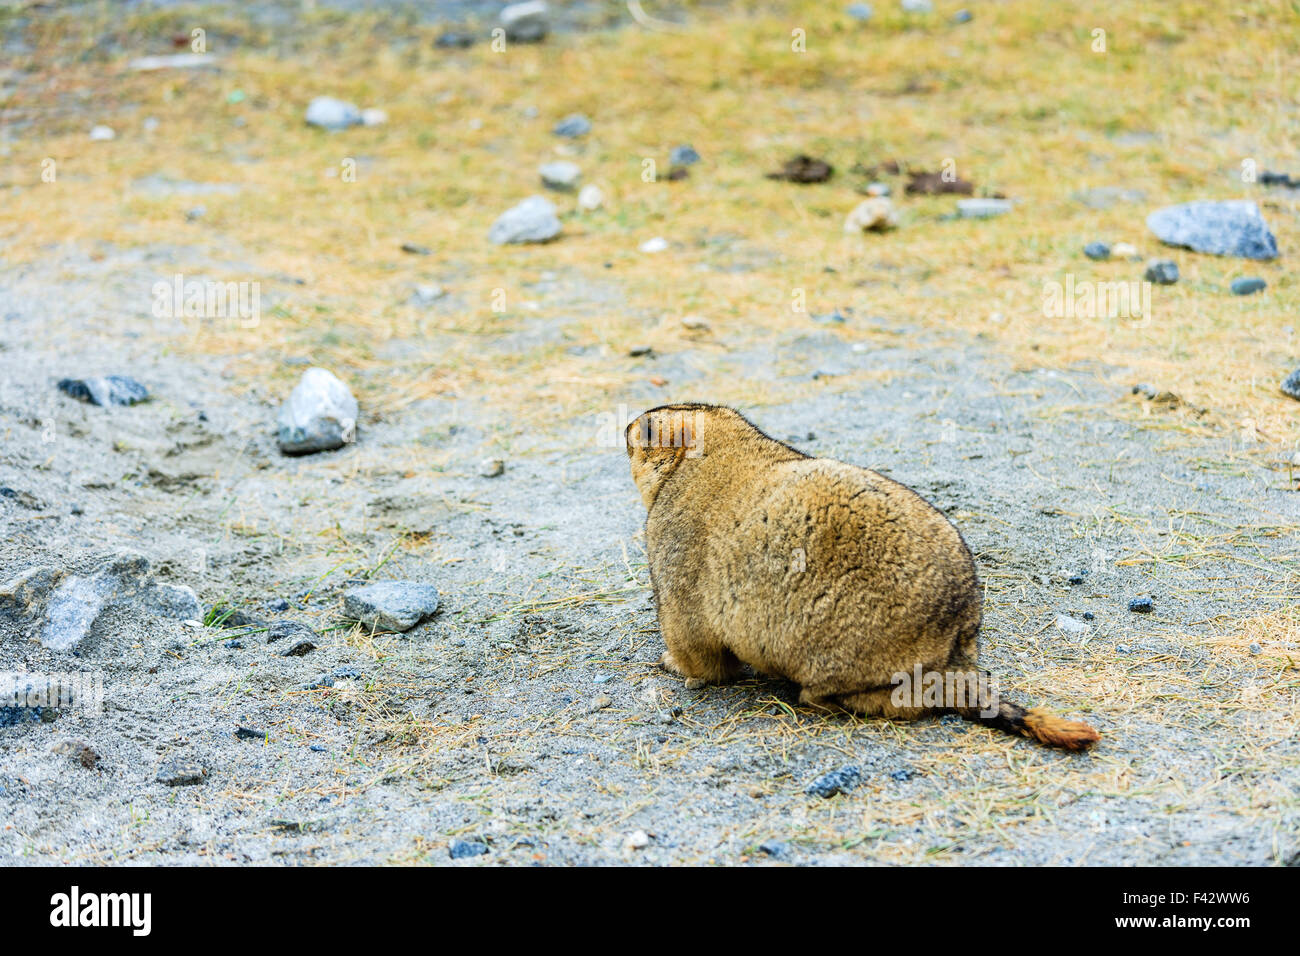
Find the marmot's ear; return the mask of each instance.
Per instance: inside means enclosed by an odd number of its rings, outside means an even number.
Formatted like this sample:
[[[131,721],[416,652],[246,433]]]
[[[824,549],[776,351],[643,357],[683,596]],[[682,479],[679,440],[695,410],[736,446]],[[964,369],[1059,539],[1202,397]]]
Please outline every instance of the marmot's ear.
[[[650,431],[650,418],[648,414],[643,414],[628,425],[625,430],[625,438],[628,449],[638,448],[645,449],[649,447]]]

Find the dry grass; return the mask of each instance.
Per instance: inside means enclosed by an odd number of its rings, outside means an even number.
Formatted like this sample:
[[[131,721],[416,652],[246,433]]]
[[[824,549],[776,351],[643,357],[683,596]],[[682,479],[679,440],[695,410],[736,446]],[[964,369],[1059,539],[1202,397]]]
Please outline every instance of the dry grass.
[[[1139,278],[1140,264],[1088,262],[1079,250],[1091,238],[1132,241],[1148,254],[1160,252],[1141,221],[1151,206],[1199,197],[1258,196],[1284,251],[1296,247],[1298,202],[1243,185],[1237,174],[1244,158],[1275,169],[1297,153],[1283,66],[1297,58],[1296,11],[1281,0],[1227,13],[1213,3],[1119,3],[1085,19],[1067,6],[1021,3],[988,8],[963,27],[883,9],[865,29],[821,4],[791,4],[786,14],[699,11],[689,32],[667,35],[634,28],[493,52],[485,45],[455,55],[431,48],[434,29],[319,15],[288,36],[270,36],[221,13],[202,17],[221,71],[132,74],[122,58],[96,55],[96,39],[131,37],[134,52],[159,52],[196,17],[164,13],[42,18],[30,32],[40,82],[24,83],[4,106],[12,120],[35,123],[12,144],[0,173],[10,185],[0,237],[11,263],[38,259],[65,245],[173,246],[165,270],[226,280],[261,279],[279,303],[253,332],[209,324],[184,347],[227,356],[240,377],[286,377],[285,354],[374,374],[363,387],[370,409],[397,409],[426,395],[481,393],[522,410],[520,427],[603,407],[653,372],[625,349],[650,338],[661,352],[700,349],[714,373],[694,390],[724,389],[731,401],[768,402],[791,396],[726,380],[726,351],[809,323],[790,303],[802,289],[811,313],[846,306],[927,326],[980,332],[1025,364],[1057,366],[1098,358],[1179,394],[1230,430],[1252,421],[1263,446],[1294,450],[1300,431],[1293,405],[1275,387],[1297,358],[1292,325],[1300,294],[1281,266],[1173,252],[1185,276],[1177,286],[1157,289],[1151,325],[1043,317],[1043,282],[1065,276],[1111,281]],[[849,169],[893,157],[934,169],[950,157],[963,177],[1023,202],[1011,216],[985,222],[944,221],[951,198],[899,198],[904,228],[887,236],[843,237],[840,226],[863,180]],[[565,237],[542,248],[497,248],[485,242],[487,226],[502,209],[538,189],[536,165],[568,150],[609,197],[605,211],[583,216],[564,198]],[[389,111],[389,124],[330,136],[301,123],[306,100],[324,92]],[[571,344],[605,346],[581,357],[553,344],[482,359],[482,339],[532,319],[561,320]],[[795,150],[827,156],[839,170],[830,185],[799,187],[762,178]],[[148,174],[243,186],[237,197],[146,196],[129,185]],[[665,174],[669,147],[691,141],[706,159],[686,182],[642,182],[642,159],[653,158]],[[1145,189],[1148,203],[1096,212],[1071,199],[1073,191],[1098,184]],[[534,298],[528,286],[546,273],[609,290],[607,305],[586,296]],[[428,313],[405,304],[413,282],[435,278],[453,291],[455,307]],[[576,146],[549,133],[554,120],[575,109],[594,117],[595,131]],[[1267,295],[1229,297],[1225,285],[1242,273],[1267,277]],[[379,356],[388,340],[426,339],[437,344],[398,360]],[[118,129],[114,143],[89,143],[87,115]],[[676,322],[688,313],[706,316],[714,331],[702,341]],[[656,234],[671,240],[670,252],[644,256],[636,246]],[[138,301],[105,303],[104,310],[148,313],[147,290]],[[200,225],[186,223],[182,211],[200,201],[210,208]],[[42,158],[58,161],[58,183],[40,183]],[[1092,53],[1092,28],[1107,29],[1108,53]],[[406,239],[433,249],[428,259],[399,252]],[[790,52],[793,28],[807,30],[807,53]],[[359,161],[355,184],[339,176],[345,158]],[[1144,131],[1161,137],[1155,144],[1118,135]],[[303,288],[274,281],[277,275],[306,279]],[[846,340],[871,338],[849,325]],[[507,311],[491,308],[500,288]]]

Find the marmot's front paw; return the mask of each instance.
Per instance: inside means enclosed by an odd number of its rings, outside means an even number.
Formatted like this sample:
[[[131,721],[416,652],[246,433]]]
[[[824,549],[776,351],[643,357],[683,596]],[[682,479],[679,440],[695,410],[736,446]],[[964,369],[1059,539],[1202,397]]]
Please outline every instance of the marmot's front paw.
[[[698,689],[707,686],[709,682],[704,678],[692,677],[694,678],[686,678],[684,682],[685,689],[690,690]]]

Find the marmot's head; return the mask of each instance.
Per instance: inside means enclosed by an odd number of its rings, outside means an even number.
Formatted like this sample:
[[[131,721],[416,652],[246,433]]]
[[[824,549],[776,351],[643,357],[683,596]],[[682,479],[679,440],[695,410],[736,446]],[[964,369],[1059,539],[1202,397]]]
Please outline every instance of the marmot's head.
[[[736,413],[715,406],[695,404],[678,404],[657,407],[644,413],[626,427],[625,437],[633,478],[647,507],[651,506],[662,484],[684,460],[700,458],[703,454],[704,419],[719,412]]]

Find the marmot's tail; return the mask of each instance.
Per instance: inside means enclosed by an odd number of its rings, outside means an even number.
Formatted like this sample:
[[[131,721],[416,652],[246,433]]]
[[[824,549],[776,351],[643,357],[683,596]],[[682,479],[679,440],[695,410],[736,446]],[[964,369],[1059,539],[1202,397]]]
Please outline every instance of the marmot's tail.
[[[1100,734],[1094,727],[1082,722],[1069,720],[1049,714],[1037,709],[1027,709],[1002,700],[998,705],[997,713],[986,717],[980,707],[955,707],[955,712],[966,719],[1001,729],[1009,733],[1018,733],[1047,745],[1074,750],[1083,749],[1100,740]]]

